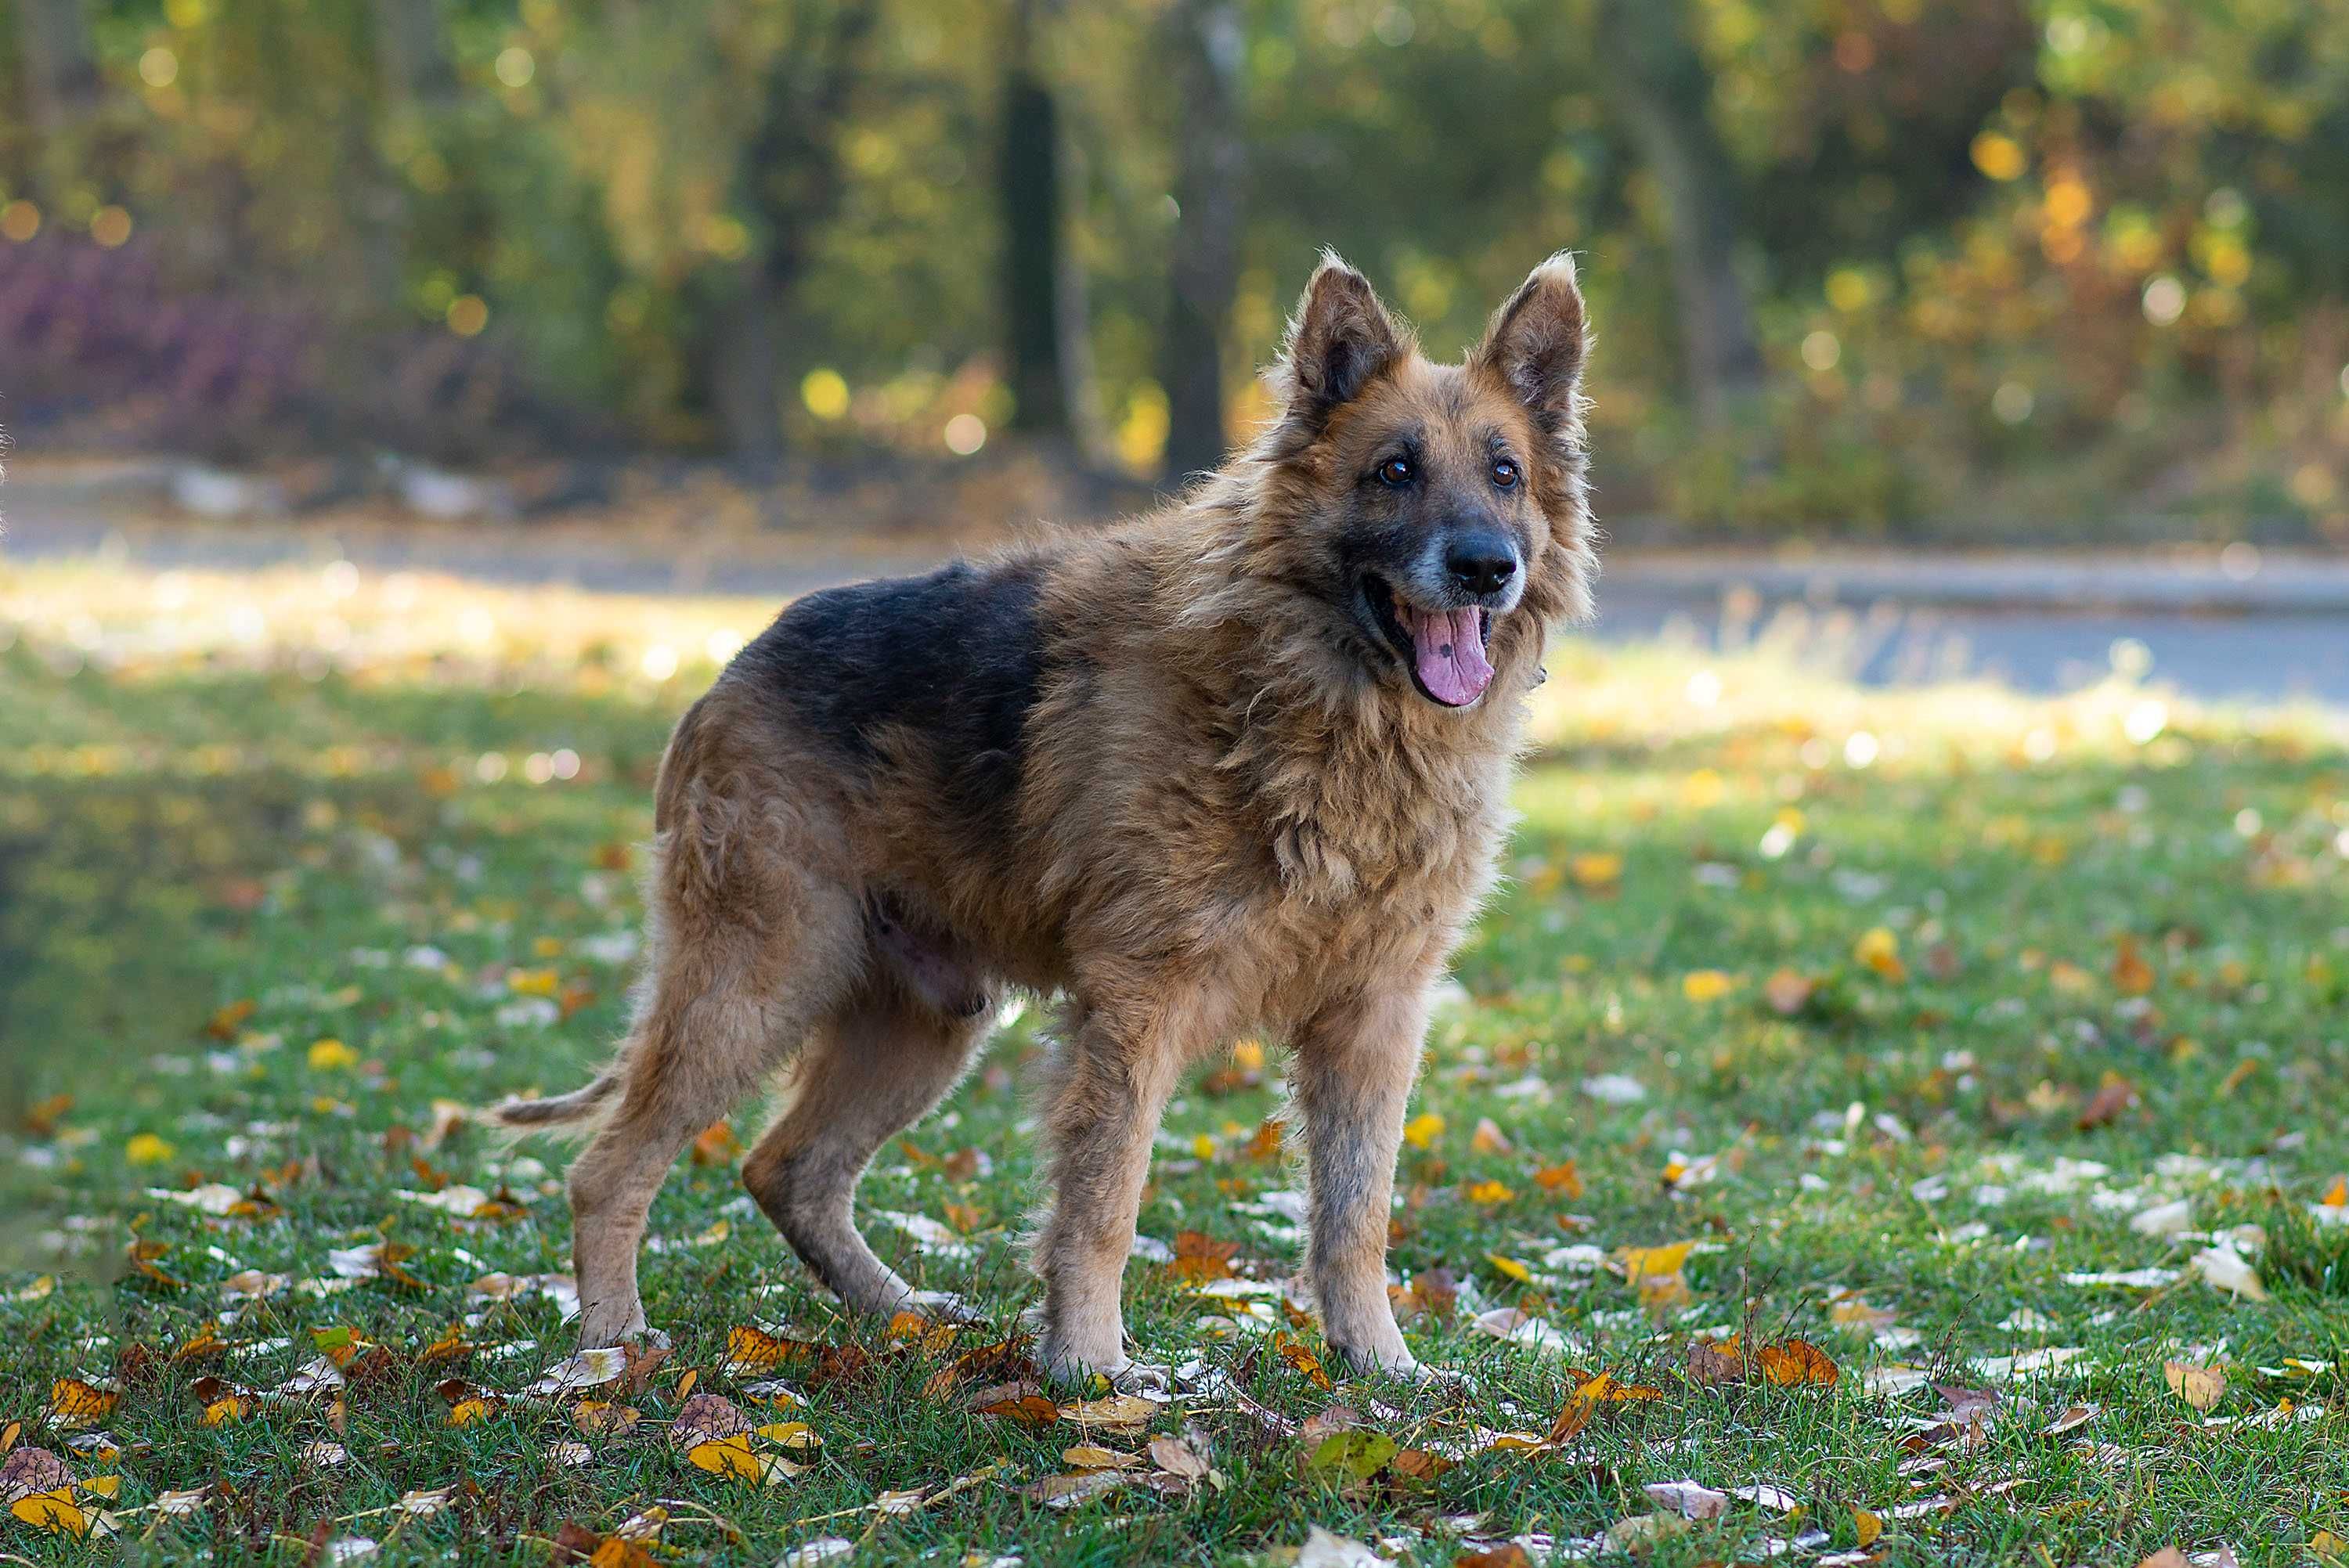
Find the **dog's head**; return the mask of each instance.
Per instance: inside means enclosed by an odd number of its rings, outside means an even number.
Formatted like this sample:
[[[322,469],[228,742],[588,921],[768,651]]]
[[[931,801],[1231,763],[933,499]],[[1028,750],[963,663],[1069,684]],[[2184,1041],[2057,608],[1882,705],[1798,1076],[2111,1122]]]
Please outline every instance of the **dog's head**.
[[[1358,272],[1328,255],[1308,285],[1272,379],[1283,410],[1253,453],[1264,480],[1251,550],[1258,566],[1314,603],[1345,655],[1362,663],[1376,683],[1449,709],[1475,706],[1510,660],[1539,659],[1543,622],[1587,612],[1589,571],[1579,375],[1587,342],[1584,308],[1571,260],[1560,253],[1536,270],[1495,315],[1484,339],[1458,366],[1429,363]]]

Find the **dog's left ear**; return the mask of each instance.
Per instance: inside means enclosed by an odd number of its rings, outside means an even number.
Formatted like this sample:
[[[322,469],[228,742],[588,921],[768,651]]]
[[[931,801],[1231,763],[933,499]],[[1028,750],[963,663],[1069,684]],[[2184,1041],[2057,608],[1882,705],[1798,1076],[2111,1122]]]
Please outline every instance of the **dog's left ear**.
[[[1526,407],[1547,435],[1557,436],[1575,421],[1579,377],[1587,346],[1586,315],[1571,255],[1561,251],[1536,268],[1513,296],[1496,313],[1474,358],[1496,372]]]

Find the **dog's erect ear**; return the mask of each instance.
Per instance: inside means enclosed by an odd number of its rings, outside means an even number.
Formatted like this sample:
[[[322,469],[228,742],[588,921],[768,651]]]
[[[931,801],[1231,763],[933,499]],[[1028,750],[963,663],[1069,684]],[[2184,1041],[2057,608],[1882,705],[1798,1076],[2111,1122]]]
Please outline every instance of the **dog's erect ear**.
[[[1285,397],[1284,420],[1309,434],[1318,433],[1335,409],[1355,397],[1374,376],[1404,352],[1404,338],[1365,278],[1331,252],[1325,252],[1292,319],[1276,379]]]
[[[1495,315],[1475,358],[1497,372],[1549,435],[1557,435],[1571,423],[1577,412],[1575,400],[1587,343],[1586,314],[1570,254],[1561,251],[1538,266]]]

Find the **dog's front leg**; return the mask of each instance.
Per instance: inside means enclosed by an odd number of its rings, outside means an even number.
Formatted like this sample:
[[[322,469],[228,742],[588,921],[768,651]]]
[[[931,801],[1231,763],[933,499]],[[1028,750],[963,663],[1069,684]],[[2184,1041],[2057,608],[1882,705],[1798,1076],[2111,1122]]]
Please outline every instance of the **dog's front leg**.
[[[1035,1264],[1046,1285],[1040,1357],[1054,1377],[1078,1377],[1097,1371],[1119,1379],[1135,1368],[1124,1349],[1121,1294],[1123,1272],[1131,1250],[1155,1129],[1184,1058],[1168,1024],[1182,1009],[1166,1006],[1149,1018],[1096,1008],[1080,1008],[1046,1121],[1051,1148],[1052,1210],[1037,1243]]]
[[[1416,1376],[1420,1367],[1404,1344],[1388,1296],[1385,1260],[1394,1172],[1409,1091],[1417,1069],[1428,1014],[1427,991],[1417,987],[1347,997],[1322,1009],[1298,1032],[1293,1085],[1308,1145],[1310,1192],[1308,1269],[1330,1345],[1359,1368]]]

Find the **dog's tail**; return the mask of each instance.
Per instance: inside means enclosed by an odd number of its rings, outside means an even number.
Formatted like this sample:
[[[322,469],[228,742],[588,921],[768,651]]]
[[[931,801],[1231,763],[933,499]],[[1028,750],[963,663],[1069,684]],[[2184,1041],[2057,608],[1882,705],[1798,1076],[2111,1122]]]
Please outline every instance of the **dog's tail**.
[[[616,1065],[582,1088],[568,1094],[546,1099],[507,1100],[487,1109],[483,1115],[495,1124],[522,1132],[546,1128],[574,1128],[602,1119],[610,1100],[622,1088],[622,1077]]]

